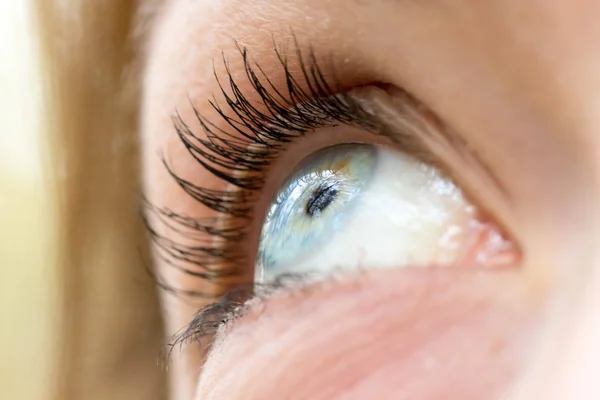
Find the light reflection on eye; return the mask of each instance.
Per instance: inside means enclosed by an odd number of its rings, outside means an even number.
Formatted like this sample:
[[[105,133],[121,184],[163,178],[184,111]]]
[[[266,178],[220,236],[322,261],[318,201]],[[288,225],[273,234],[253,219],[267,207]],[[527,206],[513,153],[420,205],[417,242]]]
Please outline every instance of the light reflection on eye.
[[[477,209],[466,200],[461,190],[438,169],[408,154],[384,147],[364,144],[342,144],[321,150],[306,158],[284,184],[269,208],[261,232],[255,274],[256,282],[268,282],[280,275],[295,273],[309,273],[313,276],[326,276],[336,271],[414,266],[447,266],[461,263],[465,266],[497,266],[514,254],[512,243],[505,240],[494,226],[481,221]]]

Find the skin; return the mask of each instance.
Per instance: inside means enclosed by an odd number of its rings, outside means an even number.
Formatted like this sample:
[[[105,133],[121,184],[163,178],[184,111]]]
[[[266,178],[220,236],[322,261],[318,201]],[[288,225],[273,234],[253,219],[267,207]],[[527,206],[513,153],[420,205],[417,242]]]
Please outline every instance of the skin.
[[[288,40],[291,30],[302,43],[310,42],[318,55],[331,55],[347,88],[379,82],[406,88],[467,142],[502,188],[505,197],[479,182],[465,181],[465,187],[519,243],[525,256],[519,267],[488,271],[461,268],[373,271],[319,285],[300,292],[275,295],[221,331],[205,364],[202,344],[192,344],[174,356],[172,371],[172,399],[365,399],[442,399],[600,399],[600,342],[600,251],[596,249],[600,223],[595,205],[600,201],[600,40],[600,2],[580,0],[482,2],[473,0],[416,2],[397,0],[265,0],[243,1],[182,0],[162,3],[148,38],[143,99],[144,178],[147,196],[154,202],[200,218],[208,212],[183,193],[164,169],[157,152],[164,152],[178,173],[218,189],[220,183],[199,168],[173,133],[170,117],[175,109],[185,118],[192,116],[188,98],[208,117],[214,116],[206,101],[217,91],[211,61],[235,52],[231,37],[249,48],[263,67],[275,66],[272,37]],[[189,322],[202,301],[182,301],[165,294],[163,301],[167,333],[172,334]],[[159,260],[156,267],[174,287],[192,290],[211,290],[210,284],[174,271]],[[233,75],[242,73],[240,64],[232,61]],[[459,178],[467,173],[458,166],[454,174]]]

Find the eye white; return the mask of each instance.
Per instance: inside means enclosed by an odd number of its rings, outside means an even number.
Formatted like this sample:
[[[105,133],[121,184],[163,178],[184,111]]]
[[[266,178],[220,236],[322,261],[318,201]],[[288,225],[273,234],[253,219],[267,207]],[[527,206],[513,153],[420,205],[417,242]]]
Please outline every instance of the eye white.
[[[303,257],[298,262],[271,270],[264,268],[256,272],[260,281],[269,281],[279,274],[296,273],[308,273],[320,275],[329,275],[336,271],[378,268],[395,268],[409,266],[449,265],[456,261],[463,251],[462,245],[475,208],[466,201],[460,189],[437,169],[409,155],[379,146],[376,167],[369,183],[363,189],[353,205],[347,220],[341,228],[334,231],[321,246]]]

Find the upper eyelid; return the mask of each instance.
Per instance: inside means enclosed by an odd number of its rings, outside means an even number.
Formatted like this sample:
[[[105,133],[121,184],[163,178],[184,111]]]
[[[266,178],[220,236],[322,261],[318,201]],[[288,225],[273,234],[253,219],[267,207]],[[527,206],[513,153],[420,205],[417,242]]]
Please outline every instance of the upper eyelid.
[[[372,103],[376,104],[372,116],[382,131],[390,130],[389,136],[394,137],[401,141],[400,146],[419,158],[428,163],[436,166],[448,173],[457,181],[462,180],[452,174],[453,168],[447,165],[447,161],[440,151],[434,151],[432,143],[442,144],[451,150],[475,171],[483,171],[492,182],[494,186],[505,200],[510,201],[509,193],[492,171],[478,155],[470,149],[468,143],[456,132],[421,102],[403,89],[388,86],[386,96],[381,96]],[[401,122],[401,127],[389,121]],[[402,118],[397,118],[397,114],[403,114]],[[371,99],[376,96],[364,96]]]
[[[325,125],[344,123],[355,125],[388,137],[403,149],[431,163],[431,154],[421,142],[414,129],[408,134],[403,130],[393,131],[373,110],[368,111],[336,81],[332,84],[324,76],[315,55],[309,46],[310,62],[307,68],[299,46],[295,53],[305,85],[299,83],[297,77],[289,71],[287,59],[275,48],[277,57],[285,73],[287,96],[283,94],[264,72],[258,63],[251,61],[246,49],[238,45],[247,79],[265,110],[254,106],[255,98],[247,96],[231,73],[227,59],[223,58],[229,89],[222,84],[219,74],[215,73],[216,82],[225,104],[224,107],[214,98],[207,101],[222,123],[214,123],[203,116],[192,103],[194,116],[206,138],[198,137],[178,113],[173,119],[173,124],[180,139],[192,156],[209,172],[243,190],[256,190],[261,188],[264,182],[260,173],[273,159],[266,160],[266,152],[252,153],[257,150],[253,143],[278,150],[281,146],[273,141],[289,141],[301,136],[306,132]],[[405,108],[414,110],[413,115],[421,114],[422,104],[404,91]],[[431,125],[437,123],[407,116],[406,120]],[[233,172],[245,172],[245,177],[233,176]],[[256,70],[261,71],[262,77],[256,75]]]

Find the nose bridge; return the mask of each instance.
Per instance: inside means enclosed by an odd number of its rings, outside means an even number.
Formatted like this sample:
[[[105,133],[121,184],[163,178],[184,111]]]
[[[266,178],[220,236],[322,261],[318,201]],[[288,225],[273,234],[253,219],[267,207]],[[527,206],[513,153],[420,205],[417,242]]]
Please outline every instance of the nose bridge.
[[[546,365],[546,379],[538,380],[538,384],[547,385],[547,399],[552,400],[572,400],[595,399],[600,398],[600,380],[597,375],[600,368],[600,260],[596,252],[594,258],[590,259],[588,267],[593,268],[590,272],[589,277],[576,295],[569,300],[567,307],[559,307],[556,320],[558,329],[549,342],[555,342],[555,353]],[[548,346],[550,351],[553,346]]]
[[[530,370],[523,378],[513,399],[518,400],[543,399],[552,400],[583,400],[600,398],[600,380],[597,375],[600,368],[600,248],[600,225],[597,211],[592,208],[598,197],[592,197],[598,190],[589,190],[590,197],[582,200],[579,204],[588,214],[587,223],[582,223],[576,238],[571,242],[579,244],[565,251],[555,263],[559,271],[552,283],[552,289],[548,292],[545,322],[539,334],[539,346],[537,356],[532,360]]]
[[[524,68],[522,64],[515,63],[513,82],[520,83],[515,90],[535,110],[535,123],[542,127],[543,137],[555,141],[554,158],[547,159],[552,152],[546,154],[543,162],[547,181],[541,185],[553,188],[543,195],[531,196],[540,203],[538,210],[548,204],[546,211],[537,221],[544,226],[536,226],[535,236],[540,238],[536,252],[546,254],[544,268],[556,269],[558,273],[551,281],[552,289],[548,292],[546,322],[542,333],[539,354],[515,395],[514,400],[546,399],[551,400],[567,400],[600,399],[600,238],[600,45],[600,26],[597,22],[597,13],[590,13],[571,2],[564,1],[561,9],[559,2],[547,9],[547,21],[540,17],[527,28],[531,35],[537,35],[537,40],[519,42],[519,60],[527,62],[533,68]],[[556,248],[548,248],[548,238],[555,239]],[[536,212],[534,207],[527,212]],[[551,174],[547,173],[555,166]]]
[[[581,139],[580,151],[582,160],[580,175],[583,179],[580,183],[581,188],[574,196],[573,207],[578,207],[576,214],[580,216],[579,230],[569,232],[573,235],[571,248],[560,261],[561,274],[564,278],[562,288],[557,285],[557,296],[555,302],[557,327],[556,348],[556,357],[552,365],[555,371],[553,380],[555,388],[549,395],[549,399],[564,400],[595,399],[600,398],[600,380],[597,375],[600,370],[600,208],[600,145],[600,112],[584,115],[592,109],[588,106],[580,108],[580,114],[576,115],[587,122],[581,125],[581,131],[572,133]],[[592,94],[587,98],[590,102],[599,96],[600,92]]]
[[[544,209],[532,234],[535,244],[535,258],[529,268],[547,275],[549,284],[545,297],[547,302],[545,323],[539,335],[540,343],[538,356],[532,361],[530,370],[511,399],[518,400],[542,399],[555,400],[569,400],[600,399],[600,282],[600,91],[593,90],[594,84],[586,90],[583,86],[586,77],[579,76],[568,85],[556,86],[556,94],[562,97],[555,101],[556,112],[552,113],[549,107],[538,121],[545,122],[551,136],[556,139],[555,158],[542,161],[549,166],[555,165],[554,174],[545,174],[547,181],[541,185],[553,188],[542,195],[534,196],[539,203],[538,210],[528,209],[531,213]]]
[[[596,257],[593,261],[595,268],[592,275],[592,279],[584,290],[580,300],[581,308],[576,314],[572,333],[567,340],[563,349],[564,358],[562,378],[557,388],[557,399],[579,399],[600,398],[600,381],[597,376],[600,369],[600,323],[600,260]]]

